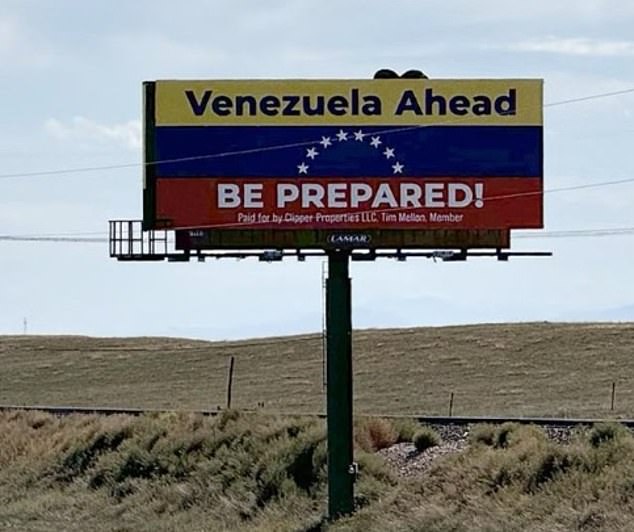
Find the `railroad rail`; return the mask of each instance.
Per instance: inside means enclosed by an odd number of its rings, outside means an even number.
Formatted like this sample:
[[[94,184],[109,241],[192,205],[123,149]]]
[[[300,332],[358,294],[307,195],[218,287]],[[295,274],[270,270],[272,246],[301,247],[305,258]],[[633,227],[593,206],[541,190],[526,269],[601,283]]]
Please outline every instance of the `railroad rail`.
[[[482,423],[499,424],[510,422],[525,424],[533,424],[541,426],[568,427],[583,425],[591,425],[603,422],[617,422],[629,428],[634,430],[634,419],[604,418],[562,418],[511,416],[443,416],[407,414],[392,415],[388,414],[358,414],[357,417],[378,417],[392,419],[414,419],[421,423],[433,425],[469,425]],[[151,413],[162,413],[175,412],[208,416],[220,415],[224,410],[192,410],[170,409],[134,408],[104,407],[32,405],[0,405],[0,411],[38,411],[61,416],[76,414],[118,415],[129,415],[136,416]],[[246,414],[254,414],[258,413],[288,416],[313,416],[325,419],[326,413],[309,413],[275,412],[265,410],[239,409]]]

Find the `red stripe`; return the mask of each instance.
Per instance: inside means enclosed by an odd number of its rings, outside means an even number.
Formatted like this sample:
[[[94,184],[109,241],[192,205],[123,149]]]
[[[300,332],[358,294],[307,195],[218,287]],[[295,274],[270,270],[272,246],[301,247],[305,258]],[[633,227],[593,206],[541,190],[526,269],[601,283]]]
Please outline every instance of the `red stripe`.
[[[529,228],[543,228],[543,182],[540,177],[450,178],[319,178],[307,177],[302,179],[270,178],[233,179],[229,178],[158,178],[156,191],[157,203],[157,218],[176,228],[210,227],[256,229],[333,229],[340,230],[369,229],[496,229]],[[308,185],[314,195],[320,186],[325,194],[320,200],[325,206],[315,206],[314,202],[307,206],[301,205],[302,189],[298,188],[299,197],[295,200],[290,187]],[[219,185],[239,191],[241,207],[219,208]],[[475,197],[476,185],[481,185],[483,193],[481,205],[474,197],[469,206],[463,206],[467,187]],[[256,185],[251,200],[254,205],[263,204],[255,208],[244,208],[245,185]],[[353,204],[353,188],[365,183],[371,190],[371,199],[361,201],[369,191],[356,188],[357,205]],[[383,190],[383,201],[371,205],[376,193]],[[290,195],[280,204],[280,186]],[[330,207],[328,203],[328,188],[330,184],[331,188]],[[229,204],[236,196],[232,193],[227,196]],[[412,207],[414,201],[422,205]],[[405,196],[409,192],[409,202]]]

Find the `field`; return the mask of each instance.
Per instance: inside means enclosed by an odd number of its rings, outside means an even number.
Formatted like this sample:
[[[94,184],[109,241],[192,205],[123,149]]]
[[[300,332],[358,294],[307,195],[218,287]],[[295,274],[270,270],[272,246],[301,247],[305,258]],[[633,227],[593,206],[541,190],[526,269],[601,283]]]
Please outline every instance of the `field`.
[[[391,459],[403,456],[419,426],[412,420],[357,416],[355,424],[355,459],[361,466],[355,490],[358,512],[330,525],[326,520],[325,421],[313,416],[279,416],[283,413],[307,414],[324,411],[322,340],[318,335],[303,336],[214,343],[181,339],[0,336],[0,404],[106,406],[190,410],[223,408],[229,357],[235,357],[234,408],[211,417],[185,412],[150,413],[136,417],[84,415],[56,417],[38,412],[0,411],[0,529],[35,531],[169,531],[173,530],[322,531],[426,530],[439,532],[477,530],[504,531],[630,530],[634,528],[634,438],[626,429],[611,424],[575,431],[562,441],[532,426],[473,426],[442,437],[438,445],[415,455],[404,470]],[[353,335],[356,414],[447,414],[449,395],[455,393],[455,415],[507,415],[632,417],[634,394],[632,389],[634,324],[532,324],[356,331]],[[616,384],[615,409],[611,407],[612,383]]]
[[[447,414],[450,394],[454,392],[454,415],[562,416],[631,417],[634,409],[634,324],[578,324],[530,323],[525,324],[354,331],[353,350],[355,411],[360,414]],[[0,336],[0,403],[26,405],[110,406],[192,410],[224,408],[228,359],[236,357],[233,407],[245,409],[259,408],[266,412],[313,413],[325,411],[322,336],[312,335],[230,342],[214,342],[161,338],[103,338],[28,336]],[[611,410],[612,382],[616,385],[615,410]]]

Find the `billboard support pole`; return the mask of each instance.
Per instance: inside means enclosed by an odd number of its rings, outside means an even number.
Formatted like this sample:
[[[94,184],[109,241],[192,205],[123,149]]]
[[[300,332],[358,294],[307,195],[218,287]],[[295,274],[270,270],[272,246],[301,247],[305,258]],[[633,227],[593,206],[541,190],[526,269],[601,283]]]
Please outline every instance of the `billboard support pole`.
[[[357,469],[353,461],[352,362],[351,329],[351,284],[349,276],[350,251],[337,250],[328,252],[328,276],[326,284],[327,378],[327,444],[328,466],[328,506],[329,518],[333,519],[354,512],[354,499],[353,486]]]

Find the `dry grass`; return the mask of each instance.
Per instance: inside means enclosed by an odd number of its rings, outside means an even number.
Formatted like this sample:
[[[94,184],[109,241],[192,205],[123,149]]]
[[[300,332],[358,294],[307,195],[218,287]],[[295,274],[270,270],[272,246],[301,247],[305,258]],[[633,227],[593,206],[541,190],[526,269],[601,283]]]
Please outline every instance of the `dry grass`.
[[[367,418],[359,420],[355,423],[354,432],[354,439],[356,444],[363,450],[367,452],[374,452],[389,447],[394,444],[399,440],[399,433],[391,420],[380,418]]]
[[[529,531],[544,532],[578,530],[595,531],[634,531],[634,440],[629,432],[613,426],[600,428],[600,432],[612,434],[597,445],[595,431],[579,434],[570,445],[561,445],[547,439],[540,429],[530,426],[506,425],[504,446],[499,438],[493,446],[482,444],[472,446],[461,454],[439,459],[427,476],[403,482],[388,490],[380,500],[359,511],[354,517],[337,524],[332,530],[397,530],[454,531]]]
[[[321,519],[325,471],[324,433],[322,423],[312,419],[281,419],[269,416],[245,417],[229,412],[215,418],[181,414],[148,415],[137,418],[126,416],[71,416],[59,419],[45,414],[13,412],[0,415],[0,529],[35,530],[126,530],[269,530],[269,524],[284,523],[279,529],[292,530],[300,524]]]
[[[356,412],[380,416],[386,414],[447,414],[450,392],[455,392],[454,415],[510,415],[629,416],[634,410],[634,324],[564,324],[534,323],[529,324],[356,331],[353,336],[355,382],[354,391]],[[322,344],[318,334],[237,342],[210,342],[155,338],[116,339],[108,338],[17,336],[0,336],[0,403],[123,406],[190,409],[213,409],[224,404],[228,356],[236,356],[233,406],[252,409],[264,402],[264,410],[301,413],[324,412]],[[610,412],[611,382],[616,382],[616,411]]]
[[[328,526],[323,516],[326,507],[324,423],[313,418],[284,418],[228,412],[212,418],[189,414],[150,414],[138,417],[120,416],[105,417],[77,415],[61,418],[34,412],[0,413],[0,529],[27,531],[171,531],[175,530],[306,531],[352,531],[419,530],[443,532],[455,531],[628,531],[634,529],[634,437],[617,425],[603,425],[581,433],[568,445],[554,444],[538,428],[511,424],[497,428],[492,442],[478,441],[461,454],[439,458],[430,471],[423,476],[406,480],[395,477],[378,455],[357,451],[355,458],[360,463],[360,477],[355,489],[359,508],[355,515]]]

